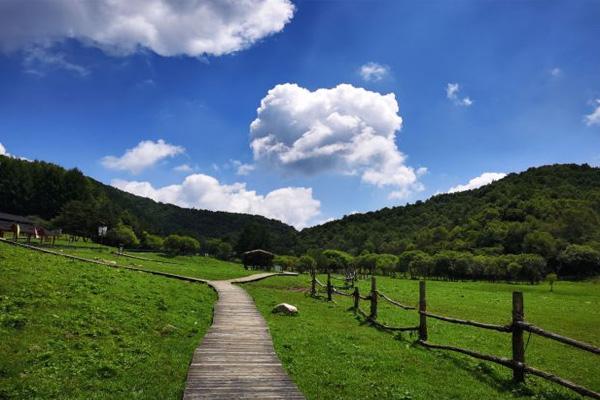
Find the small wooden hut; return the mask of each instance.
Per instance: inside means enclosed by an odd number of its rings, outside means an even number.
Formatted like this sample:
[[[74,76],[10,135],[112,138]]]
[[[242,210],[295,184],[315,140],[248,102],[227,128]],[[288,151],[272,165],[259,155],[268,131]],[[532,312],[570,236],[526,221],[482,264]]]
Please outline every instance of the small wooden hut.
[[[248,251],[242,254],[242,261],[245,269],[264,269],[271,270],[273,266],[273,260],[275,256],[273,253],[260,249],[256,249],[254,250]]]

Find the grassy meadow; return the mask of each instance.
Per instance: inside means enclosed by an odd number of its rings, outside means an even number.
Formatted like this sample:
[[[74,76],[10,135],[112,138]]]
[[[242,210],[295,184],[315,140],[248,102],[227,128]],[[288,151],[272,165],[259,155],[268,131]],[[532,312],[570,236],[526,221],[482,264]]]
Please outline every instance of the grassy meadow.
[[[245,285],[268,322],[277,352],[288,371],[308,399],[338,399],[342,398],[367,399],[504,399],[521,398],[548,399],[577,399],[577,395],[567,389],[533,377],[527,377],[527,386],[514,386],[511,381],[511,371],[503,367],[446,351],[427,350],[412,343],[417,337],[407,333],[401,335],[380,331],[365,324],[350,311],[351,299],[336,295],[334,304],[309,297],[304,290],[309,287],[309,278],[305,275],[297,277],[279,277]],[[600,344],[600,284],[586,283],[558,282],[551,294],[547,284],[531,285],[497,284],[477,282],[449,282],[427,281],[428,309],[432,312],[454,317],[492,323],[509,323],[511,314],[511,292],[517,289],[524,292],[526,320],[546,329],[594,344]],[[555,373],[600,392],[600,365],[596,356],[534,335],[529,339],[526,333],[527,348],[526,360],[530,365]],[[429,340],[434,343],[456,345],[486,353],[510,357],[511,353],[510,334],[456,325],[428,319]],[[390,297],[406,304],[416,305],[418,300],[418,281],[378,277],[378,289]],[[416,311],[405,311],[380,300],[379,320],[391,326],[414,326],[419,323]],[[287,317],[271,314],[272,307],[281,301],[299,306],[298,317]],[[360,281],[362,295],[368,294],[369,281]],[[363,301],[361,307],[368,312],[369,304]]]
[[[217,295],[208,287],[141,273],[104,267],[0,244],[0,400],[18,398],[165,399],[181,397],[188,365],[194,350],[211,322],[212,307]],[[414,344],[415,335],[384,332],[367,325],[349,310],[352,299],[336,295],[333,303],[308,297],[309,276],[301,275],[297,277],[276,277],[245,285],[268,322],[276,350],[285,367],[308,399],[504,399],[569,400],[580,398],[569,390],[534,377],[528,377],[524,387],[511,383],[511,370],[447,351],[428,350]],[[524,291],[526,320],[548,330],[594,344],[600,344],[600,282],[557,282],[550,293],[548,284],[530,285],[427,281],[428,311],[447,316],[499,324],[509,323],[511,316],[511,291]],[[169,257],[158,253],[127,253],[147,260],[117,256],[114,248],[83,242],[70,243],[58,242],[54,250],[83,257],[206,279],[227,279],[253,274],[238,264],[200,256]],[[600,365],[596,356],[534,335],[525,334],[527,363],[600,392]],[[428,319],[429,339],[432,343],[453,345],[511,358],[510,334],[456,325]],[[418,281],[377,277],[378,290],[405,304],[416,305],[418,301]],[[380,299],[378,320],[392,326],[414,326],[418,324],[418,313],[397,308]],[[294,318],[271,314],[272,307],[281,301],[299,306],[300,314]],[[359,281],[360,293],[367,295],[370,288],[369,280]],[[370,303],[363,301],[360,306],[368,312]]]
[[[109,268],[27,250],[0,243],[0,399],[180,399],[183,392],[188,366],[194,350],[212,321],[212,308],[217,296],[209,287],[131,271]]]
[[[62,239],[57,241],[55,246],[42,246],[48,249],[86,258],[109,261],[114,261],[118,265],[134,266],[150,270],[165,272],[210,280],[231,279],[252,274],[254,272],[246,270],[240,264],[202,256],[169,256],[162,253],[142,252],[124,252],[127,254],[147,260],[119,256],[114,253],[118,250],[113,247],[100,245],[92,242],[85,242],[81,241],[69,243]],[[33,240],[32,245],[37,246],[37,242]]]

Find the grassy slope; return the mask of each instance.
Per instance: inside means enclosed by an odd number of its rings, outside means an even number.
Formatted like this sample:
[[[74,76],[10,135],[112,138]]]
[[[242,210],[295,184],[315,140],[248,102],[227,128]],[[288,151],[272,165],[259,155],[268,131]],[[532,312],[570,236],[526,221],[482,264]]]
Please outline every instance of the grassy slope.
[[[300,388],[311,399],[366,399],[370,398],[409,399],[509,399],[532,393],[536,399],[560,399],[577,397],[567,390],[535,378],[528,378],[527,389],[512,386],[510,370],[453,353],[428,350],[412,345],[413,338],[406,334],[399,338],[363,324],[347,310],[351,301],[337,295],[335,305],[311,298],[297,289],[309,286],[307,276],[296,278],[276,278],[246,285],[269,324],[278,354]],[[511,290],[525,291],[526,318],[542,327],[596,344],[600,344],[600,286],[592,283],[556,283],[555,293],[550,293],[547,286],[510,285],[469,282],[454,283],[442,282],[428,282],[429,309],[433,312],[460,318],[470,318],[484,322],[506,323],[510,320]],[[559,374],[598,391],[600,387],[600,366],[596,356],[535,336],[529,341],[526,360],[533,365]],[[510,357],[510,335],[439,322],[429,319],[429,333],[431,342],[459,345],[477,350]],[[381,291],[405,303],[417,304],[417,281],[378,278],[378,285]],[[382,304],[379,319],[390,325],[413,326],[417,324],[417,314]],[[293,318],[270,314],[272,306],[283,301],[299,306],[300,316]],[[361,289],[366,294],[366,281]],[[361,306],[368,311],[368,303]]]
[[[212,305],[217,296],[207,286],[177,281],[155,276],[83,263],[0,244],[0,376],[0,399],[51,398],[90,399],[181,399],[190,358],[212,320]]]
[[[126,253],[138,257],[162,261],[167,261],[170,263],[155,262],[124,257],[120,257],[112,253],[116,251],[114,247],[103,246],[89,242],[77,242],[75,246],[61,246],[67,242],[59,241],[56,246],[47,247],[51,250],[60,251],[64,253],[92,259],[99,259],[111,261],[116,261],[118,265],[133,265],[151,270],[166,272],[204,279],[230,279],[245,276],[251,274],[252,272],[245,270],[242,265],[235,263],[218,260],[210,257],[196,256],[187,256],[167,257],[158,253]],[[33,245],[38,245],[34,241]]]

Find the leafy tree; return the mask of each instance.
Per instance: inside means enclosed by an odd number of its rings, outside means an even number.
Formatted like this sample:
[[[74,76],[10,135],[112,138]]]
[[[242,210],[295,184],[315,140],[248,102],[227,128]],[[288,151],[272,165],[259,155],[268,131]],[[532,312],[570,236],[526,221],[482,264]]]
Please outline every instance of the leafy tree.
[[[523,250],[526,252],[540,255],[549,260],[557,256],[557,245],[556,240],[551,233],[543,231],[534,231],[529,233],[524,237],[523,246]]]
[[[109,243],[118,246],[122,245],[125,247],[137,247],[140,243],[136,235],[131,227],[123,224],[120,224],[115,227],[108,230],[107,236],[106,238]]]
[[[299,261],[297,257],[291,256],[287,256],[283,255],[285,256],[275,256],[273,263],[276,265],[280,265],[284,271],[292,271],[296,269]]]
[[[148,232],[144,231],[141,238],[141,245],[145,248],[155,250],[159,250],[163,248],[163,240],[160,236],[149,234]]]
[[[430,272],[433,268],[434,263],[433,258],[426,253],[422,252],[417,252],[419,253],[415,253],[408,265],[408,270],[412,278],[424,277],[429,276]]]
[[[345,270],[351,267],[353,262],[353,257],[349,254],[345,252],[337,250],[326,250],[322,253],[326,258],[328,262],[327,268],[331,271],[340,271]]]
[[[163,247],[168,253],[175,254],[191,254],[195,253],[199,251],[200,246],[199,242],[195,239],[191,237],[187,236],[182,236],[173,234],[168,236],[164,241]]]
[[[376,257],[376,268],[380,271],[385,275],[392,275],[396,268],[398,261],[398,257],[392,254],[377,254]]]
[[[316,262],[314,258],[309,255],[304,255],[299,258],[297,265],[298,272],[304,273],[302,272],[312,271],[316,266]]]
[[[218,246],[216,255],[218,259],[225,260],[230,260],[233,255],[233,247],[230,243],[222,241],[221,242]]]
[[[568,246],[559,254],[558,258],[561,268],[560,272],[562,276],[574,276],[579,277],[592,276],[600,273],[600,252],[587,245],[579,245],[573,244]]]

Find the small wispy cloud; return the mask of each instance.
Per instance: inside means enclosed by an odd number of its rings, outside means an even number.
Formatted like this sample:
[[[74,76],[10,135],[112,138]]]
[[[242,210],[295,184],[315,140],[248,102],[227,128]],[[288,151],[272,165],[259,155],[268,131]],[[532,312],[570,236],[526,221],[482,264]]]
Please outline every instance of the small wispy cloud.
[[[600,99],[596,99],[595,102],[595,107],[593,111],[591,113],[584,116],[584,122],[585,122],[587,126],[598,125],[600,125]]]
[[[53,51],[47,48],[36,46],[30,46],[24,50],[23,64],[24,72],[41,77],[46,76],[48,69],[62,69],[73,73],[81,77],[84,77],[90,74],[90,70],[84,66],[68,61],[64,53]]]
[[[236,172],[237,175],[244,176],[249,174],[253,171],[255,170],[255,165],[243,163],[241,161],[237,160],[231,160],[231,163]]]
[[[182,164],[173,168],[174,171],[178,172],[189,173],[194,171],[194,170],[190,165],[186,164]]]
[[[447,193],[453,193],[475,189],[491,183],[497,180],[504,178],[506,175],[505,173],[491,172],[485,172],[479,176],[472,179],[467,183],[462,185],[458,185],[450,188]]]
[[[368,62],[370,63],[365,64],[360,67],[359,73],[363,80],[368,81],[380,81],[388,75],[390,71],[389,67],[384,65],[373,62]]]
[[[552,77],[557,78],[561,77],[563,74],[563,73],[562,69],[558,67],[553,67],[549,72]]]
[[[460,85],[457,83],[448,83],[446,89],[446,95],[448,99],[452,101],[454,105],[468,107],[472,105],[474,101],[470,97],[466,96],[461,98],[459,95],[460,89]]]

